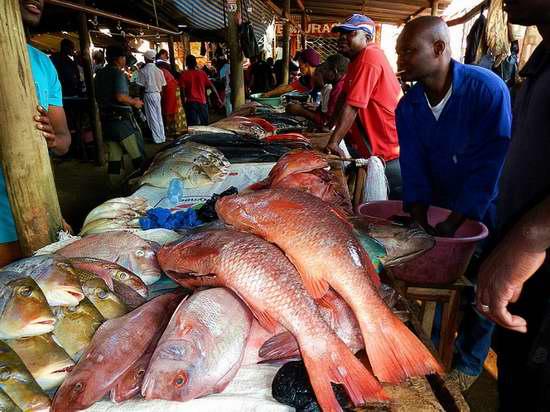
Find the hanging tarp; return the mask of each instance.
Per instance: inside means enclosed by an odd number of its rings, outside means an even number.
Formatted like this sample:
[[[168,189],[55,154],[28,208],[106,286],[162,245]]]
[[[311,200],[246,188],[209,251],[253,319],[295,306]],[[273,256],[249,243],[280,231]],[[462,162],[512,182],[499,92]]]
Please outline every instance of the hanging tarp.
[[[184,17],[190,26],[192,28],[204,30],[219,30],[224,28],[224,23],[223,0],[171,0],[173,5]],[[266,34],[269,26],[273,24],[274,18],[272,10],[264,4],[262,0],[251,0],[243,2],[245,5],[250,4],[251,10],[248,14],[261,49],[264,43]],[[247,13],[243,12],[244,17],[247,17]]]

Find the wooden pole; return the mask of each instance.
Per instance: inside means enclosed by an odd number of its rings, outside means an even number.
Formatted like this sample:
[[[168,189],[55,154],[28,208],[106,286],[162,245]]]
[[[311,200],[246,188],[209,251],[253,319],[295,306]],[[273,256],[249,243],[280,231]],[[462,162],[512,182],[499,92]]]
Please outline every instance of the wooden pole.
[[[284,6],[283,13],[286,20],[284,24],[283,31],[283,45],[282,43],[283,50],[282,73],[282,84],[289,84],[289,75],[290,53],[290,32],[291,28],[290,19],[290,0],[284,0]]]
[[[56,240],[57,233],[62,227],[61,213],[45,140],[32,119],[37,113],[37,100],[20,12],[20,0],[3,0],[0,4],[0,57],[4,63],[0,80],[0,155],[8,196],[13,213],[20,247],[24,255],[29,256],[36,250]]]
[[[301,42],[301,46],[302,50],[305,50],[307,45],[307,38],[306,34],[307,28],[307,17],[305,12],[303,12],[301,18],[301,27],[302,31]]]
[[[439,10],[438,12],[439,6],[439,0],[432,0],[431,5],[431,15],[434,16],[438,16],[439,14]]]
[[[227,39],[230,52],[230,70],[231,98],[234,111],[235,110],[245,103],[244,77],[243,66],[243,55],[239,40],[238,32],[237,19],[240,12],[240,2],[237,2],[237,12],[227,11],[227,20],[228,24],[227,31]]]
[[[176,73],[177,69],[175,60],[174,45],[174,41],[173,36],[169,36],[168,38],[169,58],[172,73]]]
[[[90,121],[92,128],[92,132],[94,136],[94,140],[96,147],[96,158],[98,165],[104,165],[106,160],[105,148],[103,143],[102,128],[96,99],[95,86],[93,78],[92,65],[90,46],[90,38],[87,25],[87,15],[82,12],[79,15],[79,35],[80,47],[83,63],[83,68],[88,99]],[[82,4],[85,0],[80,0]]]
[[[183,45],[184,53],[184,64],[185,62],[185,58],[190,54],[191,54],[189,34],[185,33],[181,35],[181,40]]]
[[[382,28],[382,24],[378,23],[375,27],[375,41],[376,45],[381,46]]]

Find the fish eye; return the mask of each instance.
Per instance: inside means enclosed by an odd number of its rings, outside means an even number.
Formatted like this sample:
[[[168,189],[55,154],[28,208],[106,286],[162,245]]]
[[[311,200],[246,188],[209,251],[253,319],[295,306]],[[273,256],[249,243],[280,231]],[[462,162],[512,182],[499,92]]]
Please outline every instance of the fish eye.
[[[177,388],[181,387],[187,383],[187,375],[185,372],[181,372],[183,373],[178,374],[174,380],[174,383]]]
[[[72,267],[68,264],[63,262],[59,262],[58,261],[57,266],[62,269],[68,269]]]
[[[118,272],[118,277],[122,280],[127,280],[129,277],[127,273],[123,272]]]
[[[31,296],[32,292],[32,291],[31,287],[25,286],[20,288],[19,293],[22,296],[27,297]]]
[[[140,249],[141,250],[136,250],[135,255],[139,257],[141,257],[145,256],[145,252],[144,251]]]
[[[145,374],[145,370],[143,369],[139,369],[137,372],[137,377],[140,377],[144,375]]]
[[[106,299],[108,295],[107,291],[106,291],[103,289],[99,289],[98,293],[97,294],[98,298],[101,299]]]
[[[77,307],[75,306],[68,306],[67,309],[67,311],[73,313],[71,312],[75,312],[77,311]]]
[[[74,385],[73,390],[73,392],[77,392],[77,393],[82,391],[84,387],[83,383],[82,382],[78,382]]]

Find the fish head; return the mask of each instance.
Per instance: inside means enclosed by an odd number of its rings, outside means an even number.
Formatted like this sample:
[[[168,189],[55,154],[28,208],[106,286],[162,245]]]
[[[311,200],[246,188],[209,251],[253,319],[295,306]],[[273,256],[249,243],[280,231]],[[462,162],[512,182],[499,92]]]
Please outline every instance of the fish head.
[[[81,285],[84,293],[105,319],[112,319],[123,315],[127,313],[127,309],[126,306],[115,293],[110,290],[104,280],[98,277],[89,279]]]
[[[206,347],[199,334],[191,332],[182,338],[161,342],[155,351],[149,367],[144,378],[142,386],[142,395],[147,399],[161,399],[177,401],[188,401],[205,395],[204,377],[208,375]]]
[[[94,383],[94,374],[89,370],[82,368],[73,370],[68,376],[56,392],[52,402],[52,411],[58,411],[81,410],[86,409],[94,403],[98,398]]]
[[[84,298],[84,294],[81,288],[78,277],[72,269],[69,263],[61,259],[56,258],[51,268],[47,279],[45,279],[46,285],[45,284],[46,295],[48,302],[51,306],[75,306]]]
[[[70,322],[74,322],[76,324],[86,324],[90,322],[100,324],[104,321],[104,319],[94,305],[85,297],[77,306],[71,306],[57,307],[53,308],[54,314],[58,320],[61,319],[65,319]]]
[[[55,319],[49,307],[45,296],[42,291],[34,280],[28,277],[24,277],[12,281],[0,289],[0,338],[4,339],[17,338],[27,336],[32,336],[50,332],[54,329]]]
[[[115,268],[110,271],[111,277],[115,280],[129,287],[143,297],[147,298],[148,294],[148,289],[146,285],[143,280],[133,273],[126,269],[120,266],[119,268]]]
[[[118,403],[131,398],[138,394],[141,388],[142,384],[149,363],[151,352],[148,357],[145,355],[130,367],[117,381],[115,387],[111,391],[111,398],[113,401]]]
[[[146,242],[132,249],[125,253],[120,255],[117,263],[135,273],[147,286],[155,282],[160,278],[161,270],[155,253],[159,250],[160,246],[154,242]]]

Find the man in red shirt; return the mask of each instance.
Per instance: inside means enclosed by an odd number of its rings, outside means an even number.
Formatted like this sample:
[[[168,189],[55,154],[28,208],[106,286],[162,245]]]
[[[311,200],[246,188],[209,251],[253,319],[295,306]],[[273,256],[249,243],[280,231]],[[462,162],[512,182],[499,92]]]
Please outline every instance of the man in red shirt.
[[[340,155],[339,144],[347,134],[346,141],[352,153],[363,158],[374,156],[382,158],[386,163],[386,174],[390,188],[390,198],[399,200],[401,193],[401,177],[399,165],[399,147],[395,119],[395,112],[401,92],[399,83],[389,63],[382,50],[371,42],[374,36],[375,24],[369,17],[354,13],[344,23],[336,25],[332,30],[341,33],[338,44],[339,52],[351,60],[346,78],[346,100],[327,148],[327,152]]]
[[[197,69],[197,62],[195,56],[189,54],[186,58],[186,63],[187,69],[179,76],[179,84],[184,89],[185,97],[185,109],[188,126],[199,125],[208,125],[208,109],[206,93],[208,87],[219,101],[220,106],[224,106],[217,92],[217,91],[205,72]]]

